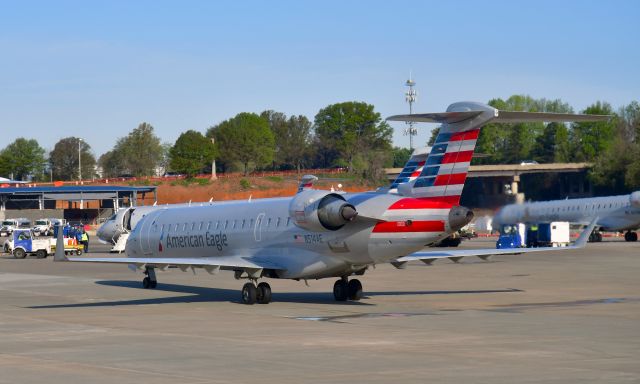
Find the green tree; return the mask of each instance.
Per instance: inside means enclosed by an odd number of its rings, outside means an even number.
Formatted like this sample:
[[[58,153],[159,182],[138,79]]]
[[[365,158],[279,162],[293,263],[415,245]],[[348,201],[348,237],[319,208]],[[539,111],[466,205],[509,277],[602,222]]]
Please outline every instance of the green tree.
[[[608,191],[619,193],[625,191],[637,190],[640,186],[640,105],[636,100],[620,108],[615,121],[615,130],[612,141],[606,149],[597,155],[590,176],[595,185],[603,187]]]
[[[278,165],[281,168],[295,168],[299,171],[308,161],[311,149],[310,146],[312,123],[304,116],[300,115],[287,117],[284,113],[269,110],[261,113],[261,117],[267,120],[274,136],[275,142],[274,165]]]
[[[572,126],[572,138],[575,156],[576,161],[594,161],[598,155],[606,151],[611,145],[614,139],[616,131],[617,118],[615,117],[609,121],[603,122],[586,122],[574,123]],[[614,114],[609,103],[598,101],[585,109],[582,113],[587,114],[600,114],[609,115]]]
[[[29,176],[36,176],[41,174],[44,168],[46,161],[44,156],[45,151],[38,143],[35,139],[19,138],[0,151],[0,174],[12,177],[17,180],[25,180]]]
[[[54,148],[49,154],[49,162],[54,179],[59,180],[78,180],[78,165],[79,157],[78,150],[80,145],[80,157],[82,169],[82,179],[92,178],[95,174],[96,159],[91,151],[91,147],[87,142],[76,137],[68,137],[60,140],[55,144]]]
[[[268,121],[253,113],[240,113],[234,117],[210,128],[207,132],[207,137],[214,137],[215,139],[221,160],[227,163],[232,162],[240,162],[243,166],[245,175],[248,174],[250,163],[257,167],[262,167],[270,164],[274,157],[275,142],[273,134],[269,127]]]
[[[193,130],[189,130],[181,134],[175,143],[171,148],[169,153],[170,161],[170,168],[175,171],[186,174],[189,176],[193,176],[201,172],[205,167],[209,166],[216,155],[215,147],[210,138],[206,137],[199,132]]]
[[[123,157],[114,149],[107,152],[100,156],[98,160],[98,164],[102,169],[102,177],[108,178],[112,177],[116,177],[120,175],[128,173],[128,169],[125,164]]]
[[[361,172],[374,177],[380,173],[379,167],[374,166],[380,158],[390,155],[392,130],[390,126],[380,118],[380,114],[374,111],[373,105],[360,102],[345,102],[330,105],[320,110],[316,115],[314,121],[316,138],[319,144],[320,151],[324,153],[325,161],[332,165],[348,166],[351,171]]]
[[[159,138],[155,135],[153,126],[145,122],[134,129],[126,136],[118,139],[113,149],[101,156],[100,161],[105,176],[112,177],[122,174],[131,174],[135,176],[147,176],[156,174],[163,158],[163,148]]]
[[[409,148],[398,147],[394,147],[392,151],[393,156],[393,160],[392,167],[395,168],[402,168],[407,163],[411,156],[412,152]]]

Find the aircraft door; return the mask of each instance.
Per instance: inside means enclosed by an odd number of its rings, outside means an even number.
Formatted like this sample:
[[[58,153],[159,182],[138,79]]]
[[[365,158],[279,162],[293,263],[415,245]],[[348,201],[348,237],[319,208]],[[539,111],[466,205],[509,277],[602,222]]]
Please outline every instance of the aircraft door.
[[[254,228],[254,238],[256,242],[260,242],[262,239],[261,229],[262,227],[262,223],[266,215],[265,213],[261,213],[257,216]]]
[[[152,254],[151,247],[151,238],[153,235],[153,229],[157,224],[146,221],[142,223],[139,234],[140,238],[140,244],[141,250],[143,254]]]

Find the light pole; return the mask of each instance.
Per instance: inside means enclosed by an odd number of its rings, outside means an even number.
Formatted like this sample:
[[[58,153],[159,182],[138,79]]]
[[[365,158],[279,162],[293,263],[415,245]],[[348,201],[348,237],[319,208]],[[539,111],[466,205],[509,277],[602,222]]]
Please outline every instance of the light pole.
[[[82,181],[81,166],[81,142],[84,141],[80,138],[78,138],[78,153],[79,163],[78,168],[79,176],[78,174],[79,180],[80,183]]]
[[[405,99],[409,104],[409,114],[412,114],[412,105],[417,99],[417,93],[414,89],[416,82],[411,79],[411,72],[409,78],[405,83],[405,86],[409,87],[408,91],[405,94]],[[413,136],[417,134],[417,129],[413,126],[415,122],[408,122],[409,127],[404,131],[404,135],[409,135],[410,143],[410,150],[413,151]]]
[[[216,165],[215,156],[212,160],[212,167],[211,176],[211,180],[215,180],[217,179],[216,172]],[[213,146],[215,144],[215,140],[212,136],[211,141]]]

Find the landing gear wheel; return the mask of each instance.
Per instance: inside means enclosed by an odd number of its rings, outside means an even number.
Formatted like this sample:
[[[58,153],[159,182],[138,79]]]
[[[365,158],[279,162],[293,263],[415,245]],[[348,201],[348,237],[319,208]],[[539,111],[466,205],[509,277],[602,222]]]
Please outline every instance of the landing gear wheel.
[[[638,240],[638,236],[636,232],[629,231],[624,234],[625,241],[630,242],[634,242]]]
[[[253,283],[249,282],[244,285],[242,289],[242,302],[245,304],[252,305],[256,302],[257,296],[257,289],[255,285]]]
[[[154,289],[157,287],[157,281],[155,280],[150,280],[150,284],[149,288]]]
[[[150,279],[148,278],[150,277],[145,277],[142,282],[143,288],[146,289],[147,289],[151,288],[151,284],[152,284]]]
[[[42,259],[47,257],[47,252],[44,250],[43,249],[36,251],[36,253],[35,254],[37,258]]]
[[[348,285],[346,281],[342,279],[338,280],[334,283],[333,291],[334,297],[336,301],[346,301],[348,297]]]
[[[347,288],[348,294],[348,299],[351,300],[357,301],[361,299],[363,294],[361,282],[357,279],[353,279],[348,282]]]
[[[257,303],[262,304],[266,304],[270,303],[272,294],[271,293],[271,288],[269,284],[265,282],[261,282],[257,287],[257,298],[256,296]]]
[[[13,252],[14,257],[18,259],[22,259],[26,257],[26,253],[23,249],[19,248],[15,248]]]

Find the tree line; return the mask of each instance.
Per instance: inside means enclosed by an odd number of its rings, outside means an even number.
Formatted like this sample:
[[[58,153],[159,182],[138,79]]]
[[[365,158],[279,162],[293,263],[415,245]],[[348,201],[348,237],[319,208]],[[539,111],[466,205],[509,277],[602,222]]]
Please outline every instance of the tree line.
[[[32,178],[36,180],[73,180],[78,178],[78,152],[82,163],[82,179],[96,177],[96,165],[100,167],[102,177],[133,176],[149,176],[168,171],[192,176],[201,173],[210,173],[214,159],[218,172],[250,172],[256,170],[300,170],[304,168],[343,168],[363,178],[378,181],[384,179],[383,168],[388,167],[402,167],[411,155],[408,148],[392,147],[392,129],[375,110],[373,105],[362,102],[342,102],[320,109],[312,121],[301,115],[288,116],[283,113],[270,110],[258,114],[243,112],[203,131],[189,130],[182,133],[174,143],[163,143],[149,123],[142,123],[127,135],[118,139],[112,149],[96,159],[89,144],[74,136],[61,139],[48,154],[34,139],[19,138],[0,151],[0,175],[12,175],[16,179]],[[556,162],[593,162],[590,177],[594,183],[619,191],[637,189],[640,185],[640,105],[635,101],[615,111],[607,102],[596,102],[580,112],[590,114],[610,114],[614,116],[609,122],[563,124],[549,123],[487,124],[481,131],[473,164],[505,164],[533,160],[543,163]],[[573,113],[573,107],[561,100],[536,99],[525,95],[515,95],[505,99],[491,99],[488,104],[501,110]],[[433,142],[438,131],[438,127],[433,130],[429,145]]]

